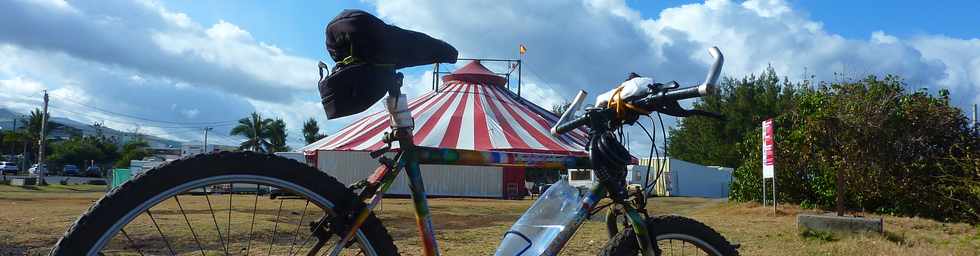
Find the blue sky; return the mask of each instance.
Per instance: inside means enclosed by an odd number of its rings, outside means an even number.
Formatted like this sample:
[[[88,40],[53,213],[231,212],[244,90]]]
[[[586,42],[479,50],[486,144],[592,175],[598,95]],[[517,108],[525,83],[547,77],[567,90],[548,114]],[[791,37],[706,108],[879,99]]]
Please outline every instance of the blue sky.
[[[806,70],[820,79],[833,79],[833,72],[843,72],[852,77],[890,73],[903,75],[913,88],[951,89],[955,106],[965,107],[980,101],[980,31],[975,29],[980,1],[945,1],[940,4],[916,1],[790,1],[768,0],[653,1],[625,0],[541,1],[418,1],[396,0],[356,1],[199,1],[181,0],[158,2],[151,0],[81,2],[56,0],[13,0],[0,3],[6,14],[0,20],[0,86],[2,107],[25,113],[37,105],[38,90],[51,89],[55,116],[70,117],[84,123],[100,121],[120,130],[129,130],[138,124],[148,133],[186,140],[199,140],[196,129],[203,122],[225,122],[215,129],[220,143],[237,144],[236,139],[226,135],[230,122],[253,111],[287,120],[292,146],[301,146],[300,122],[315,117],[327,133],[334,132],[358,117],[325,120],[315,87],[315,60],[329,60],[323,46],[323,28],[341,9],[364,9],[393,24],[431,34],[456,46],[465,57],[516,57],[516,45],[525,43],[529,50],[525,60],[525,97],[545,107],[571,97],[578,88],[597,93],[611,88],[630,71],[692,85],[702,78],[709,60],[703,49],[718,45],[727,56],[724,74],[738,77],[758,72],[771,64],[781,76],[798,77]],[[411,97],[425,91],[430,81],[426,72],[430,66],[407,69],[406,90]],[[189,128],[185,131],[97,111],[76,114],[87,106],[158,120],[167,120]],[[633,148],[649,147],[641,143]]]
[[[822,22],[827,30],[849,38],[867,38],[871,32],[882,30],[896,36],[913,36],[927,34],[939,34],[959,38],[980,38],[980,32],[975,25],[980,23],[976,10],[980,10],[980,1],[955,0],[945,1],[941,4],[926,4],[920,1],[812,1],[788,1],[795,9],[808,15],[811,19]],[[168,7],[185,12],[206,25],[223,19],[246,28],[258,38],[268,38],[285,48],[306,56],[323,58],[321,31],[333,15],[343,9],[361,9],[373,11],[372,5],[359,1],[313,1],[309,2],[291,1],[272,3],[265,1],[218,1],[212,0],[201,1],[179,0],[166,2]],[[638,10],[646,18],[656,18],[663,9],[686,4],[696,4],[704,1],[676,0],[630,0],[625,3]]]

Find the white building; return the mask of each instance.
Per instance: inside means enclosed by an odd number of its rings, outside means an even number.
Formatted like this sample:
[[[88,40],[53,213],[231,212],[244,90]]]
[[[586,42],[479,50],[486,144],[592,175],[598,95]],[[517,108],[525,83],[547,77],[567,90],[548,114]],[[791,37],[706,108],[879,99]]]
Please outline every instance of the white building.
[[[712,166],[704,166],[673,158],[655,158],[648,174],[647,165],[651,159],[640,159],[640,165],[630,166],[627,179],[630,184],[642,184],[645,173],[649,178],[649,182],[656,180],[656,185],[650,190],[651,195],[669,196],[723,198],[728,197],[733,172],[732,168]],[[663,167],[660,180],[656,178],[658,169]]]
[[[237,150],[237,147],[221,145],[213,144],[208,144],[206,151],[204,148],[203,143],[199,142],[190,142],[188,143],[183,143],[180,150],[181,154],[181,157],[185,157],[198,154],[209,152],[226,151],[230,151]]]

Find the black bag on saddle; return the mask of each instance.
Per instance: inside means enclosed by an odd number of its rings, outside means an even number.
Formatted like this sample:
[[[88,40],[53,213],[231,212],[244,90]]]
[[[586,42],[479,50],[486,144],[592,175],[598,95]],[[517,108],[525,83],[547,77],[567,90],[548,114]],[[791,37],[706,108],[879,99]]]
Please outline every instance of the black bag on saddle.
[[[382,98],[389,89],[397,85],[395,70],[401,68],[436,63],[455,63],[458,53],[456,49],[447,43],[419,32],[402,29],[385,23],[369,13],[359,10],[344,10],[327,25],[325,33],[327,50],[337,65],[329,76],[320,79],[319,88],[323,105],[329,119],[342,117],[362,112]]]
[[[349,65],[339,65],[334,68],[330,75],[321,79],[318,87],[324,109],[329,119],[339,118],[359,113],[367,109],[383,97],[388,90],[396,84],[396,72],[391,66],[381,66],[363,63]]]

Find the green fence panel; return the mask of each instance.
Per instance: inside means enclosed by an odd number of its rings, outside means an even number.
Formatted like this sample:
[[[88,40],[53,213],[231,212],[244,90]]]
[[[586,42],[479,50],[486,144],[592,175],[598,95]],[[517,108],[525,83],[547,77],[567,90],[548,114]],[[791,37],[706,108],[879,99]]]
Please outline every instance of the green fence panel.
[[[113,169],[112,172],[112,178],[111,187],[114,188],[120,186],[131,178],[131,173],[129,169]]]

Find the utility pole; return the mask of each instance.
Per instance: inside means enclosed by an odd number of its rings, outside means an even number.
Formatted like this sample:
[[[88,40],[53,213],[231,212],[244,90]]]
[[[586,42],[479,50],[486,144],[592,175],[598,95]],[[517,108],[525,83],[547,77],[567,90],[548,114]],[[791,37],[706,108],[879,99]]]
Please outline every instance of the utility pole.
[[[203,144],[202,153],[207,153],[208,151],[208,147],[207,149],[208,143],[208,132],[214,128],[211,127],[205,127],[204,130],[204,137]]]
[[[21,159],[20,168],[24,171],[28,171],[29,165],[27,150],[28,146],[31,143],[25,134],[22,142],[23,148]],[[21,115],[21,118],[24,119],[25,125],[28,123],[26,115]]]
[[[45,173],[47,169],[44,165],[44,159],[45,141],[46,135],[45,131],[48,118],[48,107],[49,99],[48,94],[46,90],[44,90],[43,93],[44,94],[43,98],[44,102],[39,142],[38,165],[37,170],[38,178],[37,185],[46,185],[46,182],[44,180]]]
[[[17,119],[15,116],[13,119],[13,125],[11,131],[11,132],[16,133],[17,129]],[[11,143],[11,149],[10,154],[15,154],[16,147],[16,143],[12,142]]]

